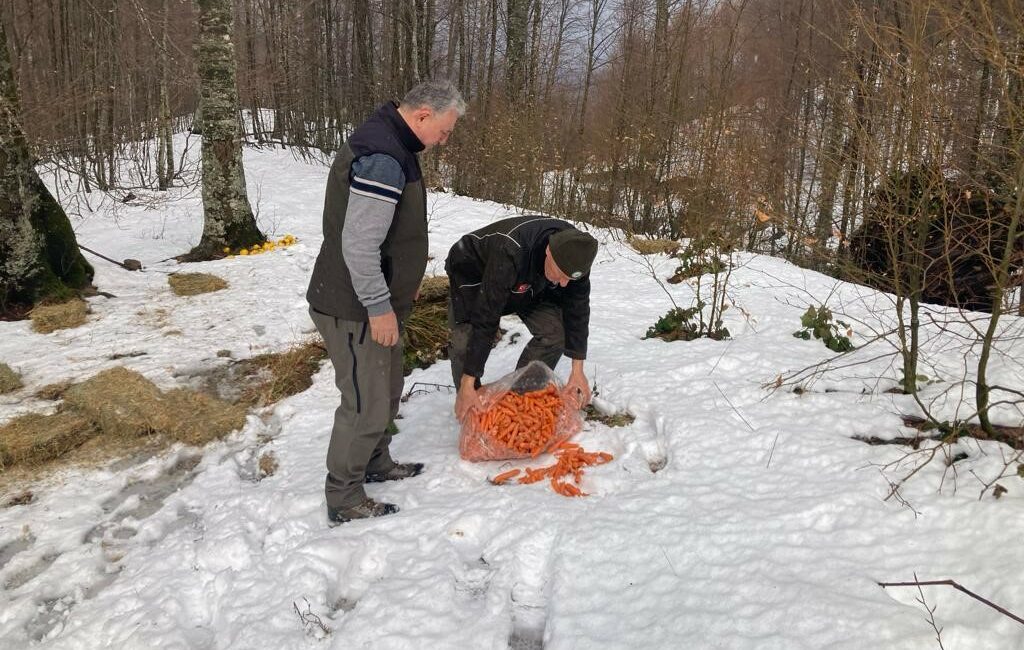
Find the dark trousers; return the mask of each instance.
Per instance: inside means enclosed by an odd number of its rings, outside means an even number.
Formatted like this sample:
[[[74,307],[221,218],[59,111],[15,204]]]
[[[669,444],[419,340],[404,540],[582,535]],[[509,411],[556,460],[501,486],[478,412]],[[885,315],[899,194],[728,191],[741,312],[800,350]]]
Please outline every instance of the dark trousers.
[[[564,329],[561,307],[549,302],[539,302],[532,306],[516,313],[526,325],[532,336],[519,358],[516,368],[521,368],[535,360],[540,360],[553,370],[564,352]],[[454,312],[449,300],[448,318],[451,334],[448,353],[451,361],[452,375],[456,389],[460,385],[466,353],[472,329],[470,322],[454,323]]]
[[[403,385],[402,348],[401,341],[393,347],[383,347],[371,339],[368,323],[342,320],[310,309],[310,314],[325,343],[335,371],[335,382],[341,394],[341,402],[336,411],[326,462],[328,472],[325,485],[326,501],[330,508],[345,508],[355,506],[367,498],[363,487],[366,472],[385,472],[395,465],[389,453],[390,435],[386,434],[387,425],[398,412]]]

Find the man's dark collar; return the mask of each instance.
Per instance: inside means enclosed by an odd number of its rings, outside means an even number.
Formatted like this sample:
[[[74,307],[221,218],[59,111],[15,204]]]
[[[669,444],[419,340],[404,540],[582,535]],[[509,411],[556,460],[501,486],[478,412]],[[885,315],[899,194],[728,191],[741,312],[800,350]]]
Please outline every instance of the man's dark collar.
[[[378,109],[381,115],[396,131],[402,144],[412,153],[419,153],[425,149],[424,145],[415,134],[402,116],[398,111],[398,104],[393,101],[389,101]]]

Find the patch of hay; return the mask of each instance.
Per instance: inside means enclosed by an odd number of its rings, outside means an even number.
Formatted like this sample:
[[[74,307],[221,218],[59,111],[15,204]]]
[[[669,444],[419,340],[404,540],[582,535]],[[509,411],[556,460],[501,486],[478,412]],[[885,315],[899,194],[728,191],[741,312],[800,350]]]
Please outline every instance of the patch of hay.
[[[424,278],[420,288],[419,297],[417,302],[424,303],[446,302],[449,294],[449,280],[447,276],[429,276]]]
[[[447,303],[449,292],[449,281],[447,276],[428,276],[421,285],[419,296],[408,319],[405,324],[403,336],[403,370],[405,375],[409,375],[415,368],[427,368],[439,359],[443,358],[450,334],[447,321]]]
[[[85,381],[70,388],[65,394],[65,404],[79,410],[95,423],[103,433],[120,437],[133,437],[147,435],[165,435],[171,439],[193,445],[201,445],[244,426],[246,409],[244,405],[236,405],[186,389],[177,389],[164,393],[151,382],[140,374],[122,367],[116,367],[104,371]]]
[[[672,255],[678,252],[680,244],[674,240],[660,239],[647,239],[634,236],[629,236],[627,239],[628,244],[641,255],[662,254]]]
[[[199,273],[175,273],[168,276],[169,285],[175,294],[181,296],[189,296],[212,292],[228,288],[228,283],[220,277],[211,274]]]
[[[12,392],[23,387],[20,375],[4,363],[0,363],[0,394]]]
[[[155,433],[154,415],[164,408],[163,397],[159,389],[151,382],[140,374],[122,367],[115,367],[101,372],[85,381],[68,389],[64,396],[66,404],[83,412],[105,433],[127,437]]]
[[[307,390],[312,384],[312,375],[318,371],[323,360],[327,358],[326,348],[320,338],[298,345],[280,353],[264,354],[239,362],[239,374],[248,385],[241,393],[240,402],[251,405],[266,405]]]
[[[259,474],[260,481],[261,480],[268,477],[274,475],[279,467],[278,461],[274,452],[268,451],[261,455],[258,462]]]
[[[64,303],[49,305],[41,305],[33,309],[29,314],[32,324],[32,329],[37,332],[45,334],[58,330],[78,327],[86,322],[89,311],[87,303],[83,300],[77,298]]]
[[[447,307],[443,302],[415,303],[411,314],[405,324],[404,334],[403,365],[404,374],[408,375],[416,368],[427,368],[443,356],[449,337],[447,314]]]
[[[63,381],[44,386],[36,391],[34,396],[39,399],[53,401],[62,399],[64,394],[71,386],[73,382],[67,381]]]
[[[81,445],[98,433],[97,429],[87,417],[75,411],[64,411],[52,415],[30,414],[16,418],[0,428],[0,472],[15,464],[34,465],[63,456],[69,451]]]
[[[246,419],[246,406],[238,404],[233,404],[187,389],[175,389],[166,393],[161,409],[153,414],[154,430],[186,444],[200,446],[243,427]]]

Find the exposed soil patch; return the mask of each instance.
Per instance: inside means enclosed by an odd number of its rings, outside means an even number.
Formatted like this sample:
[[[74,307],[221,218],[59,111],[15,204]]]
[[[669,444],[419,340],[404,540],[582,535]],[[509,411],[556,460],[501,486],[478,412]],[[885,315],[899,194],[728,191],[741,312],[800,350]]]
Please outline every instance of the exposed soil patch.
[[[1003,443],[1017,450],[1024,450],[1024,427],[1013,427],[993,425],[994,435],[990,435],[977,424],[958,424],[955,429],[940,429],[935,427],[933,423],[921,418],[909,416],[903,416],[904,425],[918,430],[920,435],[909,437],[886,438],[854,436],[854,439],[873,445],[905,445],[917,450],[922,441],[930,440],[935,441],[952,442],[961,437],[970,437],[980,440],[992,440]]]

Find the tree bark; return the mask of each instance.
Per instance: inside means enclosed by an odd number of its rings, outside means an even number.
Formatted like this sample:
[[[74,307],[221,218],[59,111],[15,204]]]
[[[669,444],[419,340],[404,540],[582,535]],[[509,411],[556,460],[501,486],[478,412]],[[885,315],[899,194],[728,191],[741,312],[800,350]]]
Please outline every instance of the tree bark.
[[[4,25],[0,20],[0,315],[24,313],[24,309],[45,300],[58,300],[70,297],[91,283],[94,271],[79,251],[76,238],[66,214],[39,178],[21,126],[23,119]]]
[[[528,0],[507,0],[506,45],[506,93],[510,102],[515,103],[522,100],[526,77],[526,37],[528,18]]]
[[[197,45],[197,55],[202,97],[202,127],[203,131],[202,166],[204,224],[201,242],[181,259],[185,261],[197,261],[222,257],[222,249],[244,247],[263,241],[265,237],[258,229],[246,192],[238,115],[238,100],[232,28],[232,0],[198,0],[200,33]]]
[[[584,134],[590,93],[595,64],[598,34],[606,0],[591,0],[588,28],[588,39],[586,51],[587,62],[585,68],[585,74],[577,130],[580,135]]]
[[[158,185],[160,190],[166,190],[173,184],[174,168],[173,131],[169,97],[169,84],[168,75],[169,59],[167,26],[168,14],[168,0],[163,0],[161,22],[161,37],[158,67],[159,81],[159,107],[157,153],[157,171]]]

